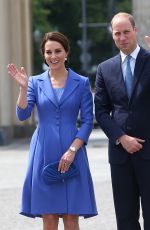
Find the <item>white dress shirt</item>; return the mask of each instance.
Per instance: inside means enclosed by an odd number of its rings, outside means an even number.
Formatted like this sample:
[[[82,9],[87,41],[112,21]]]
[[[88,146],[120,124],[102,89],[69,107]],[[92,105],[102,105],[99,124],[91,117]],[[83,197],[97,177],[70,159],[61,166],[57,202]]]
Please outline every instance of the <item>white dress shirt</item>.
[[[139,45],[138,44],[134,51],[130,54],[131,57],[130,62],[131,71],[133,76],[134,76],[134,71],[136,59],[140,49]],[[124,79],[125,81],[126,68],[127,64],[127,60],[126,58],[128,55],[124,54],[121,50],[120,52],[122,63],[122,71]],[[120,144],[119,140],[117,138],[116,143],[116,145]]]
[[[138,44],[134,51],[130,54],[131,58],[130,61],[130,65],[133,77],[134,75],[134,70],[136,59],[140,49],[139,45]],[[127,64],[127,58],[126,60],[127,55],[122,52],[121,50],[120,52],[122,63],[122,71],[124,79],[125,79],[126,68]]]

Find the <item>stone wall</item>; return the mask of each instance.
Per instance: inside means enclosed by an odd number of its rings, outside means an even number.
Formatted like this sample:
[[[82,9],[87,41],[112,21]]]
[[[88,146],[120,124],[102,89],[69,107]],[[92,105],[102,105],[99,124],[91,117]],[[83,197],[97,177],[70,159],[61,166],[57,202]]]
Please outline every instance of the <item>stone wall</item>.
[[[138,27],[138,31],[139,37],[138,35],[139,44],[143,46],[145,48],[147,48],[146,44],[144,40],[144,36],[146,35],[150,35],[150,0],[133,0],[133,13],[136,23],[137,29]]]
[[[16,85],[8,75],[7,71],[7,67],[8,63],[15,63],[19,67],[24,66],[26,69],[28,74],[31,74],[32,69],[31,52],[31,19],[30,10],[31,12],[30,0],[0,0],[0,26],[1,30],[0,43],[0,138],[0,143],[2,139],[6,139],[13,136],[15,131],[14,126],[22,124],[16,119],[15,110],[15,106],[17,98],[18,92],[18,88]],[[32,123],[32,120],[25,122],[27,125]]]

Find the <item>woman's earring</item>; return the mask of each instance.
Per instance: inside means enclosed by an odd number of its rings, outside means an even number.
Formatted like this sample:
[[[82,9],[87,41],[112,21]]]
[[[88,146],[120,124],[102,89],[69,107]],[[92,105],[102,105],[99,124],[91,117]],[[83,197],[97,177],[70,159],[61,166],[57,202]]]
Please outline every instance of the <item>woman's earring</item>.
[[[65,57],[65,62],[64,62],[66,67],[68,67],[68,57]]]

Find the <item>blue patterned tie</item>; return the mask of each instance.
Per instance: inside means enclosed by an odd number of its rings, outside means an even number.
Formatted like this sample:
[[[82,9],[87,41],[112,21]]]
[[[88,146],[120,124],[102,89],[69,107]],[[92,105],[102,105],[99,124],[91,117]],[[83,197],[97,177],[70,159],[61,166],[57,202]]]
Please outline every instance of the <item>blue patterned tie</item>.
[[[126,58],[127,62],[126,67],[125,82],[128,96],[130,99],[132,88],[133,76],[131,71],[130,62],[131,57],[129,54]]]

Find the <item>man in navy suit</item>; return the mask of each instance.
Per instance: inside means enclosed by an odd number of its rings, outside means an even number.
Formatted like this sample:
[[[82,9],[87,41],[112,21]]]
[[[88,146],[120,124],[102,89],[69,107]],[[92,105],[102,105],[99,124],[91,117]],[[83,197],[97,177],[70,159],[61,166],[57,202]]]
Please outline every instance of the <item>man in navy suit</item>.
[[[140,203],[141,205],[144,224],[144,230],[150,230],[150,53],[138,45],[137,40],[137,29],[132,15],[125,13],[118,13],[113,18],[111,22],[113,39],[117,47],[120,51],[118,55],[105,61],[98,66],[96,79],[95,100],[95,113],[97,121],[109,139],[109,158],[111,173],[114,202],[117,222],[117,230],[142,230],[139,221]],[[128,93],[128,88],[130,89]]]

